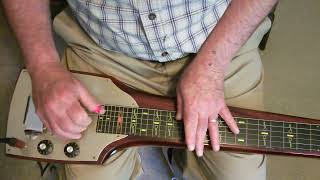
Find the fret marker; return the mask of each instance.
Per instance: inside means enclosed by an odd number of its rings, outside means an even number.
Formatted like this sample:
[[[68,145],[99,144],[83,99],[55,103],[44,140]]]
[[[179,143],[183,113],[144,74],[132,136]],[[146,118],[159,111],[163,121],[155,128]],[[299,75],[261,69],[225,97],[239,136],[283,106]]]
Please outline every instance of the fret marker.
[[[265,147],[266,145],[266,135],[263,135],[263,143]]]
[[[167,123],[168,126],[172,126],[174,124],[170,123]]]
[[[148,115],[148,112],[144,112],[141,114]]]
[[[261,132],[261,135],[268,135],[268,132]]]
[[[155,125],[154,128],[154,135],[157,136],[159,135],[158,132],[159,129],[157,128],[159,128],[158,125]]]
[[[238,139],[238,142],[244,142],[244,139]]]
[[[287,134],[287,137],[289,137],[293,138],[295,136],[291,134]]]
[[[267,129],[265,121],[263,123],[263,130],[266,130]]]
[[[158,125],[160,123],[158,122],[154,122],[154,124]]]
[[[245,124],[245,122],[243,121],[238,121],[239,124]]]
[[[146,129],[141,129],[142,132],[146,132]]]
[[[136,128],[137,114],[137,109],[133,109],[131,120],[130,127],[130,132],[133,134],[137,133],[136,132]]]
[[[292,140],[293,139],[289,138],[289,145],[291,149],[292,147]]]
[[[136,130],[136,128],[135,124],[131,124],[131,133],[134,134],[135,134]]]
[[[171,122],[173,121],[172,115],[173,114],[169,113],[169,117],[168,121]]]
[[[169,127],[171,126],[167,127],[168,135],[170,138],[172,136],[171,131],[171,127]]]

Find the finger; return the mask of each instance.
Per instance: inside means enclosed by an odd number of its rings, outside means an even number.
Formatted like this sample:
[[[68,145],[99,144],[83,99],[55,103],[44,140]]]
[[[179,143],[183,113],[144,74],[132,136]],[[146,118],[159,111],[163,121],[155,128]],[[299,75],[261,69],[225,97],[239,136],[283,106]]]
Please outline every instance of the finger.
[[[196,136],[196,153],[198,157],[201,157],[203,155],[204,143],[208,126],[208,117],[204,116],[199,116],[197,127]]]
[[[67,114],[66,112],[60,112],[59,114],[55,113],[51,113],[50,116],[51,118],[52,116],[52,121],[54,121],[60,129],[66,132],[73,134],[78,134],[83,131],[83,127],[81,127],[77,125],[75,125]]]
[[[76,126],[78,126],[81,130],[81,131],[85,130],[92,121],[91,119],[83,108],[80,104],[80,103],[76,101],[67,109],[66,113],[70,119],[72,123]]]
[[[211,141],[211,145],[214,151],[219,151],[220,147],[220,141],[219,132],[217,116],[213,117],[215,118],[209,118],[208,128],[209,132],[210,140]],[[216,121],[214,122],[211,121],[212,119],[216,119]]]
[[[226,105],[221,109],[221,110],[219,114],[220,114],[220,115],[224,120],[230,129],[234,134],[238,134],[240,132],[236,122],[230,112],[230,111]]]
[[[177,109],[176,116],[176,120],[181,120],[183,115],[182,116],[183,108],[183,103],[181,95],[178,91],[177,94]]]
[[[184,107],[183,110],[184,108],[183,116],[184,114],[183,120],[184,118],[184,123],[185,135],[186,143],[188,147],[189,151],[193,151],[195,148],[195,142],[196,134],[198,119],[198,114],[193,112],[191,109]]]
[[[79,98],[82,105],[88,109],[88,110],[92,112],[96,112],[98,107],[102,108],[102,107],[98,101],[97,101],[95,97],[91,95],[85,87],[79,83]],[[100,111],[99,114],[104,114],[105,112],[104,108],[99,110]]]
[[[36,112],[37,115],[41,121],[47,129],[48,131],[52,132],[52,130],[51,126],[49,122],[48,123],[46,118],[45,120],[45,116],[41,113],[41,111],[37,109]]]
[[[58,123],[53,123],[52,126],[53,127],[52,130],[53,134],[57,136],[62,139],[79,139],[81,138],[81,134],[79,133],[74,133],[65,131],[60,128],[57,124]]]
[[[45,110],[44,116],[45,115],[46,116],[45,118],[50,122],[50,126],[52,127],[53,134],[54,133],[63,131],[65,133],[70,133],[71,135],[71,137],[73,137],[72,134],[79,134],[81,131],[81,129],[77,126],[74,125],[71,120],[66,113],[66,109],[70,108],[69,107],[65,105],[63,104],[65,103],[50,103]]]
[[[52,133],[63,139],[78,139],[82,136],[81,135],[80,133],[75,133],[67,131],[66,131],[62,129],[61,128],[59,124],[61,124],[61,119],[57,118],[54,114],[55,113],[47,113],[45,114],[50,114],[50,116],[46,116],[46,119],[48,119],[47,123],[48,122],[50,124],[51,130]]]

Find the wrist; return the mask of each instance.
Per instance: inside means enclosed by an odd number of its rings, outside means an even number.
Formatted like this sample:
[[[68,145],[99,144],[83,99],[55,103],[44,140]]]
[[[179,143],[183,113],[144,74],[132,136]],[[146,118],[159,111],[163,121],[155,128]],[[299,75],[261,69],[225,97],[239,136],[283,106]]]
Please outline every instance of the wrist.
[[[37,76],[37,75],[42,73],[43,71],[47,71],[47,68],[57,66],[55,65],[60,65],[59,59],[55,59],[55,58],[48,59],[42,58],[42,59],[30,61],[27,63],[26,67],[28,71],[32,78],[33,77]]]
[[[220,56],[219,56],[217,52],[212,52],[210,55],[208,52],[202,51],[203,52],[199,52],[196,58],[197,63],[202,64],[203,67],[204,65],[205,70],[210,71],[208,72],[213,72],[221,74],[225,74],[227,68],[230,62],[230,60],[229,59],[225,59]]]

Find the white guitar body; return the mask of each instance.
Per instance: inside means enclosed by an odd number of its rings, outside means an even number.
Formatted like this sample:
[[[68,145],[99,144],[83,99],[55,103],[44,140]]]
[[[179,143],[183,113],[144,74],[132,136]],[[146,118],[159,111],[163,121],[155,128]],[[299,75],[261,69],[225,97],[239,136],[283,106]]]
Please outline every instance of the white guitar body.
[[[93,122],[83,134],[82,138],[78,140],[62,141],[50,133],[45,131],[35,138],[31,138],[25,134],[25,117],[27,113],[35,113],[33,112],[27,112],[28,100],[31,95],[32,89],[30,76],[26,70],[22,70],[18,80],[16,86],[12,99],[9,113],[6,137],[13,137],[23,141],[28,145],[22,149],[16,148],[6,145],[6,155],[27,159],[64,162],[73,163],[97,163],[99,157],[105,147],[112,142],[125,138],[127,135],[96,133],[97,116],[92,116]],[[124,106],[139,107],[132,97],[118,88],[110,79],[94,76],[74,73],[75,77],[80,80],[89,91],[103,104],[111,104]],[[77,144],[79,148],[79,152],[77,156],[71,157],[66,156],[64,151],[66,145],[71,142],[73,142]],[[39,143],[44,140],[52,141],[52,152],[46,155],[40,154],[38,150]]]

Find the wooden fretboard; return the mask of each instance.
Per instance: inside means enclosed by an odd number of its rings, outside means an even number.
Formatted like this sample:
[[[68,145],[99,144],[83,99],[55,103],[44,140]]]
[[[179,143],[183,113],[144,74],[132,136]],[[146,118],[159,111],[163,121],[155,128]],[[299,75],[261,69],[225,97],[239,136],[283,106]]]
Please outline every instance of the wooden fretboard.
[[[240,131],[241,132],[237,135],[232,134],[222,119],[219,119],[219,126],[220,140],[221,144],[233,145],[263,149],[273,149],[282,151],[287,150],[298,152],[316,152],[320,151],[320,126],[317,124],[311,124],[291,122],[287,122],[275,120],[257,119],[249,118],[235,117]],[[159,110],[155,109],[126,107],[110,105],[105,105],[106,113],[98,117],[96,132],[99,133],[122,134],[134,136],[145,136],[155,138],[168,139],[174,139],[184,142],[184,129],[182,121],[175,121],[175,111]],[[208,136],[205,144],[210,144]]]

